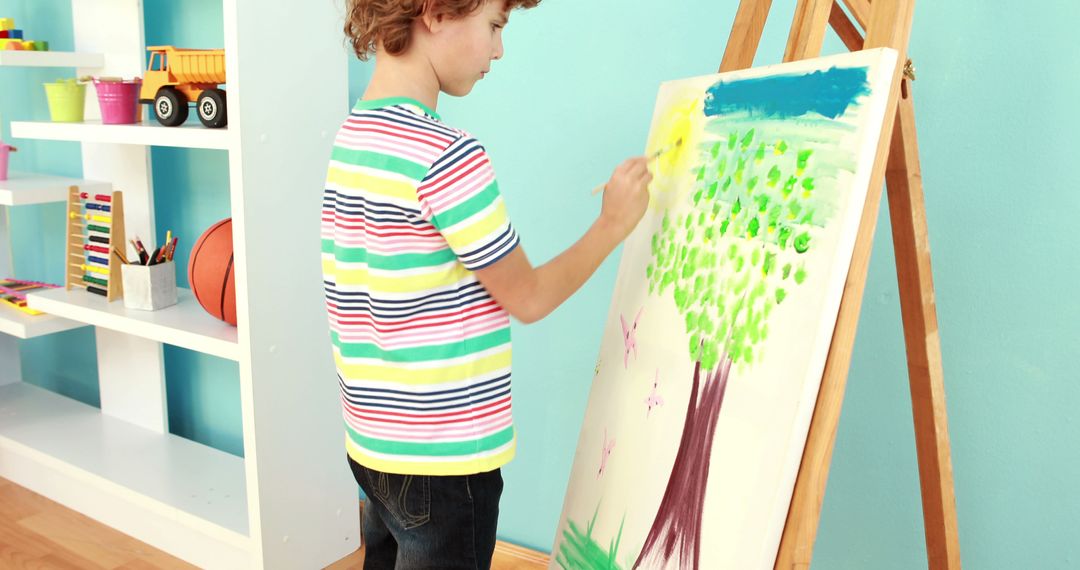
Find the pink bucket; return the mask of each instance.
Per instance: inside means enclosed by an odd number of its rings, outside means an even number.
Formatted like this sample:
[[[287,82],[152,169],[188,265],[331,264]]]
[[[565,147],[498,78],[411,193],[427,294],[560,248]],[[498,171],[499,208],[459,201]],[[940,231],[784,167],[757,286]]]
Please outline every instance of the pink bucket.
[[[139,109],[138,100],[138,94],[140,87],[141,79],[114,81],[103,81],[95,78],[94,82],[99,102],[103,124],[132,124],[137,122]]]
[[[10,150],[10,146],[0,142],[0,181],[4,181],[8,179],[8,171]]]

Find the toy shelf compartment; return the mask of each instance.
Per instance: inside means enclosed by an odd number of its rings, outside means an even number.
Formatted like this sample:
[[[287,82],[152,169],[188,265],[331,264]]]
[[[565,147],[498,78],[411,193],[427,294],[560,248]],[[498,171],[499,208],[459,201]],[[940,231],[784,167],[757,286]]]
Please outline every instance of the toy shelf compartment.
[[[243,560],[242,553],[250,548],[244,459],[174,435],[158,433],[112,417],[96,408],[21,381],[0,387],[0,454],[4,459],[6,477],[23,486],[30,485],[47,496],[129,534],[157,535],[161,541],[180,543],[205,553],[207,561]]]
[[[188,289],[178,288],[178,301],[176,305],[153,311],[143,311],[125,308],[122,301],[107,302],[104,298],[81,289],[66,290],[62,288],[27,295],[29,307],[56,316],[140,337],[239,362],[240,356],[236,328],[216,319],[205,312]]]

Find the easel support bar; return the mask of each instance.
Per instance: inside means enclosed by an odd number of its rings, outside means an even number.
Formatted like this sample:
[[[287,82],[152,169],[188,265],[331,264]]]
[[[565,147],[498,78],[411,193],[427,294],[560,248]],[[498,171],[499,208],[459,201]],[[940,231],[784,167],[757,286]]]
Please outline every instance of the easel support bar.
[[[853,52],[862,50],[864,45],[864,39],[859,31],[852,22],[836,0],[834,0],[829,17],[829,24],[844,44],[846,48]]]
[[[929,568],[960,568],[958,529],[945,400],[943,370],[931,268],[929,244],[915,124],[914,106],[908,85],[899,104],[886,176],[890,214],[906,346],[920,478]]]
[[[867,29],[868,17],[871,11],[869,0],[843,0],[844,4],[855,20],[862,29]]]

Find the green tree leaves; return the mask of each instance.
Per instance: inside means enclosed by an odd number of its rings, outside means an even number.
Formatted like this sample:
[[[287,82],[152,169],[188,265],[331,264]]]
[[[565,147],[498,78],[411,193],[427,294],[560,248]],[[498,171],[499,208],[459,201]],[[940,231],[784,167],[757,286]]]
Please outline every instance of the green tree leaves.
[[[791,289],[804,283],[808,276],[801,257],[812,248],[814,231],[824,220],[816,219],[817,182],[813,175],[813,150],[808,148],[793,152],[785,139],[769,143],[753,129],[729,132],[725,140],[716,141],[700,152],[700,162],[692,170],[697,179],[686,208],[676,208],[665,213],[659,229],[651,241],[652,261],[646,269],[650,294],[671,294],[685,324],[689,355],[706,369],[717,367],[724,356],[741,365],[749,365],[761,356],[760,345],[769,336],[768,317],[789,295]]]

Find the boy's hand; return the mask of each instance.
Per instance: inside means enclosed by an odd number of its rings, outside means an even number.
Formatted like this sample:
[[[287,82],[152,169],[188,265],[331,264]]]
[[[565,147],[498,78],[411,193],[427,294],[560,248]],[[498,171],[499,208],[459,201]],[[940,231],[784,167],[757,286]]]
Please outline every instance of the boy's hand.
[[[646,157],[636,157],[627,160],[616,168],[611,178],[604,188],[602,210],[599,218],[616,233],[617,238],[620,242],[629,235],[643,216],[648,207],[649,199],[648,187],[652,179],[652,175],[648,170]]]
[[[604,191],[601,215],[581,239],[557,257],[538,268],[532,267],[520,244],[500,260],[476,271],[477,278],[493,298],[515,318],[524,323],[530,323],[541,319],[561,304],[587,280],[612,250],[631,233],[645,213],[649,202],[648,186],[652,179],[645,156],[628,160],[616,168]]]

